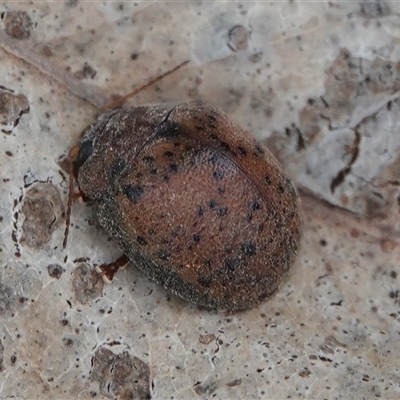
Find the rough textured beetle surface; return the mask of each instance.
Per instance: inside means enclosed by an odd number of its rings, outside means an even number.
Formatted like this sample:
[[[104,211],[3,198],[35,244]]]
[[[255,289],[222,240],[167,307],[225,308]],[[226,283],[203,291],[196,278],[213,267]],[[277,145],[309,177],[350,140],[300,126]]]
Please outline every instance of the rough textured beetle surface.
[[[80,143],[76,164],[79,187],[83,195],[96,203],[99,222],[116,241],[134,264],[148,276],[187,301],[214,308],[229,310],[243,310],[258,304],[276,292],[287,276],[299,246],[300,236],[300,222],[298,196],[291,182],[285,175],[280,165],[269,151],[215,108],[200,102],[153,105],[130,108],[118,108],[101,114],[93,125],[88,128]]]

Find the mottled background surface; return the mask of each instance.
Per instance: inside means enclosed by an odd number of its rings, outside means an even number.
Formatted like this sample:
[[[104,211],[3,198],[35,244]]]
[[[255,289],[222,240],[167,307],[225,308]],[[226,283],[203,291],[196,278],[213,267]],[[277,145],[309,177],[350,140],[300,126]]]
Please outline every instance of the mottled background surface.
[[[400,397],[399,343],[400,335],[400,132],[400,3],[387,1],[342,2],[194,2],[180,3],[86,2],[80,0],[61,2],[2,2],[0,10],[0,398],[48,399],[163,398],[185,399],[302,398],[375,398],[396,399]],[[93,120],[98,108],[111,100],[113,95],[124,95],[186,59],[189,65],[133,98],[131,104],[202,99],[215,104],[272,149],[300,189],[304,210],[304,240],[291,279],[273,299],[250,311],[232,315],[206,311],[179,300],[145,278],[132,264],[116,276],[113,286],[103,286],[93,271],[94,265],[112,261],[120,252],[98,226],[92,209],[77,202],[73,204],[72,225],[67,249],[62,248],[68,182],[57,161],[75,144],[82,130]]]

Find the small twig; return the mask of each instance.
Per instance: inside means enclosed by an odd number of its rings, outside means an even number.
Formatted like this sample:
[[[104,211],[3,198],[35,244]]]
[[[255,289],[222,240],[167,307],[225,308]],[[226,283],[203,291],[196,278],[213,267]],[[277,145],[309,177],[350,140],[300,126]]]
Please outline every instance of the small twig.
[[[186,60],[172,69],[166,72],[151,80],[142,86],[127,94],[123,96],[116,96],[116,99],[112,101],[112,102],[101,108],[101,111],[109,110],[116,107],[120,105],[140,92],[144,90],[165,78],[178,70],[190,62]]]

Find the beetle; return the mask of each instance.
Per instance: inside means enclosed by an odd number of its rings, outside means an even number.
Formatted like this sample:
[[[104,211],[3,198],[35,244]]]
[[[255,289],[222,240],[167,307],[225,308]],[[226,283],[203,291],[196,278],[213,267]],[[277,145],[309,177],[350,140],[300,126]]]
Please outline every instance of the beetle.
[[[86,129],[78,145],[74,163],[74,173],[82,196],[94,202],[99,223],[118,244],[125,255],[116,263],[103,269],[102,274],[111,278],[117,269],[128,259],[148,277],[187,301],[209,308],[232,311],[249,309],[273,295],[287,278],[298,250],[301,236],[301,221],[298,196],[293,184],[271,152],[216,108],[201,101],[131,107],[117,107],[100,114],[93,124]]]
[[[299,197],[293,183],[285,174],[281,165],[267,148],[216,108],[202,101],[193,101],[174,104],[152,104],[134,107],[119,106],[127,99],[185,65],[186,61],[138,89],[106,106],[91,125],[85,129],[78,144],[69,152],[70,191],[63,247],[67,241],[72,200],[73,180],[77,181],[81,197],[94,203],[99,223],[118,244],[124,255],[112,264],[101,265],[98,269],[104,279],[110,281],[117,270],[130,261],[148,277],[185,300],[207,308],[230,311],[246,310],[262,302],[273,295],[287,279],[299,248],[301,236],[301,217]]]

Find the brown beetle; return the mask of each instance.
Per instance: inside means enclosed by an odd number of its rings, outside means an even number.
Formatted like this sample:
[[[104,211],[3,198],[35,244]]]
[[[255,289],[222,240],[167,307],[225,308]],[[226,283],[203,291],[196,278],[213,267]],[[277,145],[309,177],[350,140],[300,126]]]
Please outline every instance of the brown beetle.
[[[113,109],[101,114],[85,132],[80,142],[75,162],[75,172],[82,195],[96,203],[99,222],[134,264],[148,276],[187,301],[208,307],[232,311],[247,309],[261,302],[276,292],[287,276],[296,256],[300,240],[299,200],[293,185],[269,150],[213,107],[201,102],[177,103]],[[112,276],[123,258],[114,267],[103,273]]]

